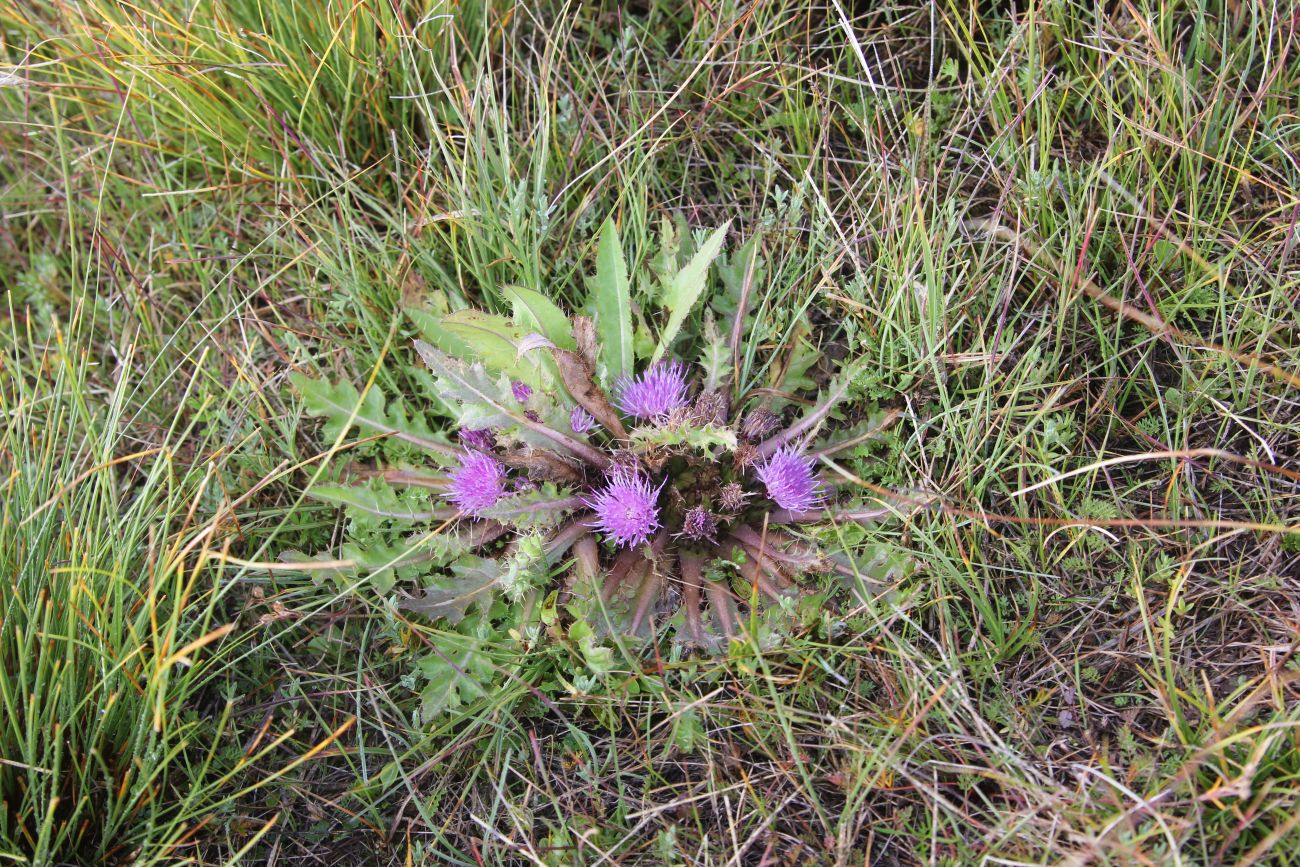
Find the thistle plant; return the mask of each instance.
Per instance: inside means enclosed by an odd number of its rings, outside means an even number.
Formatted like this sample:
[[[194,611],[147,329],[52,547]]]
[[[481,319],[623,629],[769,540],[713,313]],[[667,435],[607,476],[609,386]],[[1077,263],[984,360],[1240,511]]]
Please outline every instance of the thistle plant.
[[[438,317],[412,312],[423,334],[414,347],[431,374],[431,395],[455,421],[455,441],[410,424],[405,408],[300,379],[310,409],[389,435],[428,452],[433,460],[401,468],[352,468],[365,487],[317,486],[315,495],[355,510],[353,525],[385,531],[380,544],[349,548],[357,576],[381,574],[385,594],[402,582],[401,606],[456,626],[477,611],[479,622],[500,615],[492,600],[502,599],[521,616],[541,605],[587,623],[584,647],[601,636],[648,640],[669,630],[682,646],[719,650],[758,621],[796,614],[805,586],[825,587],[824,576],[858,576],[858,568],[842,552],[826,553],[806,537],[805,528],[877,518],[825,468],[830,456],[864,439],[855,428],[827,436],[834,416],[853,392],[856,365],[849,364],[810,395],[784,391],[810,369],[820,354],[806,351],[763,389],[746,388],[734,361],[740,356],[737,336],[760,326],[741,291],[704,308],[693,334],[681,330],[703,302],[710,269],[720,252],[725,228],[709,235],[690,256],[680,249],[656,299],[666,317],[657,341],[633,339],[632,298],[617,235],[605,224],[585,315],[570,317],[542,294],[518,287],[506,290],[514,317],[465,310]],[[715,326],[715,314],[733,317],[730,341]]]

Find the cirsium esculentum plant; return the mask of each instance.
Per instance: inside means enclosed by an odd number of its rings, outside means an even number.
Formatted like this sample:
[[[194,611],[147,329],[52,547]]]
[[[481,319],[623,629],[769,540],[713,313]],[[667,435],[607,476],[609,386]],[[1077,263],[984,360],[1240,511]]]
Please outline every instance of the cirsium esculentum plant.
[[[471,640],[484,639],[498,622],[542,622],[579,644],[588,663],[599,668],[601,637],[649,639],[669,625],[681,645],[715,649],[757,625],[767,629],[798,612],[802,582],[816,575],[861,577],[856,563],[807,541],[803,529],[823,522],[875,520],[886,509],[865,509],[821,470],[820,460],[863,441],[862,430],[880,426],[878,416],[833,438],[818,438],[853,389],[853,364],[832,377],[813,399],[800,394],[821,354],[805,339],[768,378],[767,387],[742,392],[737,364],[742,337],[762,329],[748,302],[758,248],[750,246],[745,278],[716,265],[726,227],[710,234],[694,252],[683,250],[685,233],[665,232],[668,251],[659,255],[657,303],[664,323],[655,341],[635,311],[623,254],[611,223],[604,227],[586,313],[571,319],[540,293],[515,287],[504,290],[514,309],[513,318],[466,310],[440,317],[411,312],[425,337],[415,347],[432,375],[430,391],[457,423],[455,443],[412,420],[400,404],[299,378],[309,409],[330,418],[336,437],[352,424],[428,450],[437,466],[356,467],[361,486],[316,486],[314,495],[349,508],[353,540],[343,546],[342,562],[385,594],[407,577],[421,586],[399,598],[403,607],[450,623]],[[711,265],[725,286],[693,335],[682,328],[705,299]],[[447,680],[441,653],[426,673],[437,688],[465,690],[466,656]],[[728,336],[716,326],[715,314],[732,317]],[[672,354],[678,348],[693,348],[693,364]]]

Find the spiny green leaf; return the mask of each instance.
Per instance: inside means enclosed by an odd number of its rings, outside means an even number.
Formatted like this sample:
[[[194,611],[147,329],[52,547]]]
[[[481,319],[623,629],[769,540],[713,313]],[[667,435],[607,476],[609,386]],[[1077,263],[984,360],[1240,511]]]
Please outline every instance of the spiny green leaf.
[[[677,335],[686,319],[702,295],[705,287],[708,268],[720,251],[729,225],[729,221],[713,232],[691,259],[676,275],[666,289],[663,300],[663,306],[669,313],[669,319],[660,334],[659,342],[651,358],[652,364],[660,360]]]
[[[399,604],[403,609],[424,615],[432,619],[444,618],[451,624],[458,623],[465,615],[468,606],[482,598],[496,587],[502,575],[502,566],[497,560],[467,555],[452,564],[452,576],[441,579],[438,585],[424,589],[420,595],[401,599]]]
[[[455,510],[428,508],[429,492],[425,489],[407,488],[400,491],[376,477],[360,485],[349,486],[330,484],[317,484],[308,491],[308,495],[317,500],[346,507],[349,517],[360,526],[370,526],[387,519],[411,522],[430,521],[444,514],[449,517]]]
[[[416,348],[435,378],[435,387],[439,396],[451,406],[461,427],[477,429],[489,427],[508,427],[520,423],[524,406],[516,410],[518,402],[513,395],[508,377],[503,374],[490,374],[482,363],[465,364],[417,340]]]
[[[636,428],[630,432],[629,437],[634,449],[641,451],[662,447],[688,446],[702,450],[706,450],[719,445],[733,450],[737,445],[736,434],[729,428],[713,424],[698,426],[684,424],[671,426],[648,426]]]
[[[587,281],[590,303],[594,311],[599,339],[599,359],[605,369],[606,385],[615,381],[620,375],[633,373],[633,364],[631,294],[625,258],[614,222],[611,217],[603,224],[597,253],[596,274]]]
[[[711,311],[706,308],[704,317],[703,340],[699,362],[705,373],[703,388],[705,392],[716,391],[731,372],[732,362],[726,341],[720,332]]]
[[[333,384],[294,373],[290,378],[292,384],[302,396],[308,413],[326,418],[325,435],[331,441],[338,439],[347,427],[354,426],[371,433],[391,434],[395,438],[424,449],[446,453],[454,453],[454,449],[444,436],[433,433],[422,420],[408,418],[401,401],[394,401],[386,408],[384,398],[377,388],[370,388],[363,400],[359,391],[347,381]]]
[[[405,311],[419,331],[422,337],[430,344],[452,356],[467,361],[473,361],[476,357],[475,351],[470,345],[447,329],[442,323],[443,317],[418,308],[409,308]]]
[[[488,375],[482,364],[467,365],[452,358],[426,343],[416,340],[416,349],[435,376],[439,393],[445,400],[453,401],[459,406],[460,424],[466,427],[516,427],[521,438],[532,444],[552,449],[559,447],[597,466],[604,466],[607,462],[603,455],[590,445],[564,433],[558,422],[533,421],[524,414],[525,409],[512,395],[508,380],[503,376],[496,379]],[[536,408],[543,409],[554,419],[560,409],[554,404],[544,405],[536,392],[532,399]]]

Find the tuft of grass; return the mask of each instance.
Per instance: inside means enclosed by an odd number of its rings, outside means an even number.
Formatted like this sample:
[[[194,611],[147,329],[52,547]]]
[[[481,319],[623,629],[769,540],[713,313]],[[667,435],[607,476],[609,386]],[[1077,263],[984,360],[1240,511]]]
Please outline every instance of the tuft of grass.
[[[161,863],[190,842],[231,758],[216,748],[229,721],[221,662],[232,626],[223,622],[218,587],[203,557],[222,541],[212,522],[210,486],[219,485],[220,460],[196,461],[179,452],[202,446],[190,419],[181,419],[146,442],[128,433],[132,380],[81,340],[82,323],[77,316],[43,336],[12,327],[0,395],[0,475],[4,477],[0,519],[0,566],[7,584],[0,612],[0,698],[4,711],[0,735],[0,854],[18,863]],[[131,365],[135,350],[127,346],[120,362]]]

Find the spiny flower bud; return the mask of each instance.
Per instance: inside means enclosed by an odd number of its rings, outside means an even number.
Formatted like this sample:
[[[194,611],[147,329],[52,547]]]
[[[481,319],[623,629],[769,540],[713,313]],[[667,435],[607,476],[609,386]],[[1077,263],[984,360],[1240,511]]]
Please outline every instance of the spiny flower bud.
[[[726,396],[719,390],[703,392],[697,396],[693,408],[696,424],[725,424],[727,419],[728,403]]]
[[[610,465],[607,471],[607,475],[628,474],[635,474],[641,471],[640,461],[636,453],[629,449],[619,449],[609,455]]]
[[[570,414],[570,426],[573,432],[578,433],[585,433],[590,431],[596,427],[596,421],[587,410],[580,406],[575,406]]]
[[[776,430],[780,423],[780,418],[767,407],[760,406],[751,410],[746,416],[742,423],[741,432],[744,437],[752,441],[757,441],[765,439]]]
[[[512,381],[511,386],[512,394],[518,402],[522,404],[527,402],[530,398],[533,392],[532,388],[528,385],[520,381]]]
[[[719,492],[719,504],[724,512],[738,512],[744,505],[749,495],[739,483],[732,482],[722,486]]]
[[[496,443],[494,432],[490,427],[476,430],[468,429],[460,429],[459,434],[459,441],[468,448],[483,451],[488,451],[495,447]]]
[[[750,443],[742,441],[737,446],[732,453],[733,465],[736,469],[741,470],[747,469],[750,466],[758,459],[758,450],[756,446]]]
[[[661,417],[664,425],[669,428],[678,428],[693,424],[695,416],[693,409],[686,406],[681,406],[670,410],[665,416]]]
[[[715,542],[718,525],[717,517],[703,507],[696,506],[688,510],[684,515],[681,536],[690,540]]]

